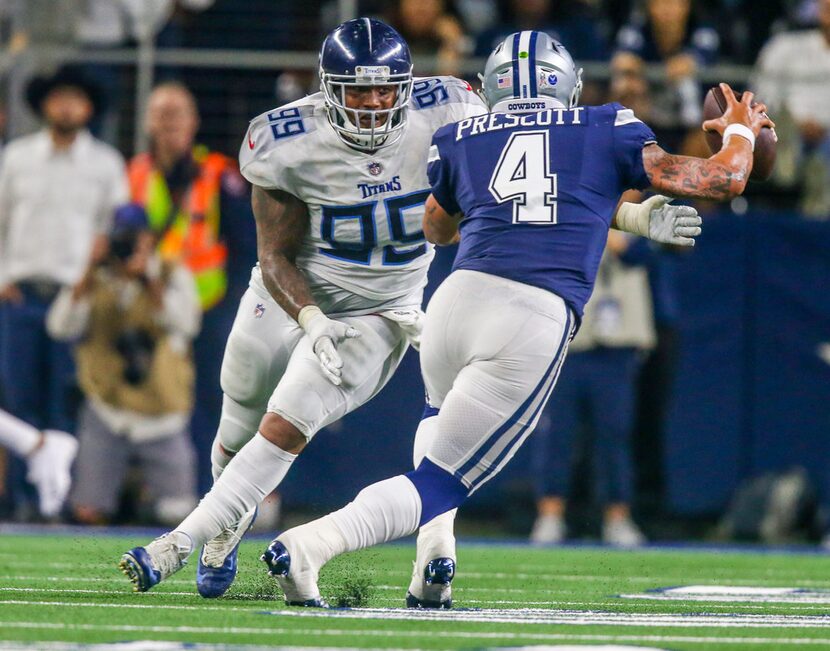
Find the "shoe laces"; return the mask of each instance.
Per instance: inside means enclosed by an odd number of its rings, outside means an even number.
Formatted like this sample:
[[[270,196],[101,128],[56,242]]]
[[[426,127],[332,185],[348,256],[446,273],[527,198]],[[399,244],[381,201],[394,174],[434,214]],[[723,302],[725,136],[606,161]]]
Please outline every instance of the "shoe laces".
[[[181,549],[171,537],[170,534],[165,534],[148,545],[147,552],[149,553],[156,570],[160,572],[162,580],[180,569],[187,562],[182,558],[187,555],[187,551]]]
[[[237,533],[237,527],[227,527],[215,537],[206,543],[202,558],[203,564],[212,567],[220,567],[224,562],[230,552],[237,543],[242,539]]]

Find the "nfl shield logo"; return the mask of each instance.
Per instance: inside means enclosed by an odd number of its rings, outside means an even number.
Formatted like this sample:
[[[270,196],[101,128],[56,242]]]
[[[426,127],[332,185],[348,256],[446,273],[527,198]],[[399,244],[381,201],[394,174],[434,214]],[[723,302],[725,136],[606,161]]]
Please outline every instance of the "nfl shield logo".
[[[378,176],[383,170],[381,163],[373,161],[368,164],[368,172],[374,176]]]
[[[265,311],[265,306],[261,303],[257,303],[254,310],[254,317],[257,319],[263,318],[262,317]]]

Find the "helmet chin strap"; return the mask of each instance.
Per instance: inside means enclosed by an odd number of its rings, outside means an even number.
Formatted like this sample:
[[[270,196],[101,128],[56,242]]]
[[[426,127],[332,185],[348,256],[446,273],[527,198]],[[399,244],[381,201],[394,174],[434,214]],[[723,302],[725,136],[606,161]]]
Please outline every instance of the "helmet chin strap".
[[[536,112],[551,109],[563,109],[568,108],[564,103],[554,98],[542,96],[533,98],[509,98],[501,100],[491,107],[491,112],[514,113],[520,114]]]

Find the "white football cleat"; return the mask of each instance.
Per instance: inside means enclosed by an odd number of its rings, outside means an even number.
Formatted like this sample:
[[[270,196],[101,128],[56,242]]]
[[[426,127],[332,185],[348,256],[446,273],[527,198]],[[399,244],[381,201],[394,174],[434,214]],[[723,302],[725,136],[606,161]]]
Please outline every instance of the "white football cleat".
[[[285,543],[279,539],[275,539],[268,546],[260,558],[268,567],[268,573],[277,579],[283,591],[287,605],[328,608],[327,602],[321,598],[317,582],[320,566],[311,559],[302,545],[294,542],[290,551]]]
[[[71,467],[78,450],[78,440],[68,433],[56,430],[45,430],[43,434],[42,445],[27,457],[27,480],[36,487],[39,498],[39,508],[42,515],[48,518],[56,517],[60,512],[71,486]]]
[[[443,557],[430,560],[422,570],[414,563],[412,579],[406,597],[406,608],[439,609],[450,609],[452,605],[452,582],[457,567],[453,558]]]

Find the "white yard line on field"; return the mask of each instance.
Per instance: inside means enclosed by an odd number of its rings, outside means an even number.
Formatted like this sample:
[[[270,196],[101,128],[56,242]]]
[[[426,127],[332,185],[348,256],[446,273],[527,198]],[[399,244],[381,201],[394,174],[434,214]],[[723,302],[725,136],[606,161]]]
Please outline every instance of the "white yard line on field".
[[[830,616],[731,614],[652,614],[546,609],[496,609],[480,610],[424,611],[401,608],[363,608],[336,610],[275,610],[268,613],[277,616],[297,618],[314,618],[378,620],[435,621],[447,622],[454,621],[481,623],[582,625],[666,627],[698,628],[703,627],[750,628],[830,628]],[[241,607],[208,607],[201,605],[155,604],[126,604],[56,601],[2,600],[4,604],[33,606],[132,609],[203,611],[207,608],[224,611],[231,611],[253,613],[256,609]]]
[[[24,581],[31,582],[36,581],[59,582],[98,583],[105,582],[109,583],[123,580],[123,575],[113,568],[113,572],[111,577],[84,577],[29,575],[4,575],[0,574],[0,581]],[[166,579],[163,585],[195,585],[195,580],[179,579]]]
[[[468,606],[476,606],[480,604],[508,606],[514,605],[520,608],[538,606],[550,608],[559,607],[571,608],[578,607],[603,608],[618,608],[626,604],[621,601],[580,601],[557,599],[541,601],[521,599],[514,600],[504,599],[471,599],[464,596],[469,589],[460,589],[455,592],[456,602]],[[136,593],[129,590],[108,590],[14,587],[0,587],[0,593],[19,593],[30,594],[44,593],[69,595],[76,594],[93,594],[117,596],[126,596],[137,599],[148,599],[158,597],[195,597],[197,592],[168,592]],[[230,604],[239,603],[235,600],[270,601],[282,602],[280,597],[269,599],[259,594],[234,592],[231,599],[210,602],[211,606],[222,607],[229,610],[233,608]],[[735,610],[769,610],[769,605],[765,603],[746,604],[730,602],[725,604],[719,603],[707,603],[707,609],[731,612]],[[802,611],[815,612],[821,608],[821,604],[781,604],[788,611]],[[402,602],[403,598],[379,596],[378,600],[394,608]],[[664,609],[666,604],[646,601],[637,605],[638,608]],[[676,600],[672,603],[678,607],[687,606],[700,607],[693,599],[687,602]],[[143,607],[167,608],[168,606],[161,604],[137,604]],[[247,610],[252,611],[258,610],[258,606],[250,605]],[[394,591],[401,591],[402,587],[394,587]],[[99,604],[103,607],[119,604]],[[11,603],[1,599],[0,603]],[[236,608],[241,611],[246,608]],[[130,603],[123,606],[130,607]]]
[[[38,630],[95,631],[206,635],[250,635],[277,636],[294,635],[313,640],[318,636],[355,637],[373,637],[390,638],[394,637],[423,638],[424,631],[384,629],[306,629],[284,628],[173,626],[108,625],[96,624],[66,624],[50,622],[30,622],[0,621],[0,627]],[[737,637],[650,635],[624,635],[515,632],[471,632],[442,630],[439,635],[448,638],[497,640],[573,641],[618,642],[739,644],[774,645],[779,648],[783,645],[821,645],[830,646],[830,638]]]
[[[604,611],[544,609],[500,609],[439,611],[400,609],[360,608],[327,611],[319,610],[283,610],[271,611],[273,615],[303,618],[328,617],[332,618],[422,621],[456,621],[482,623],[583,625],[689,627],[741,627],[764,628],[771,627],[830,628],[830,616],[775,615],[757,614],[726,614],[722,615],[705,613],[678,614],[644,613],[616,613]]]

